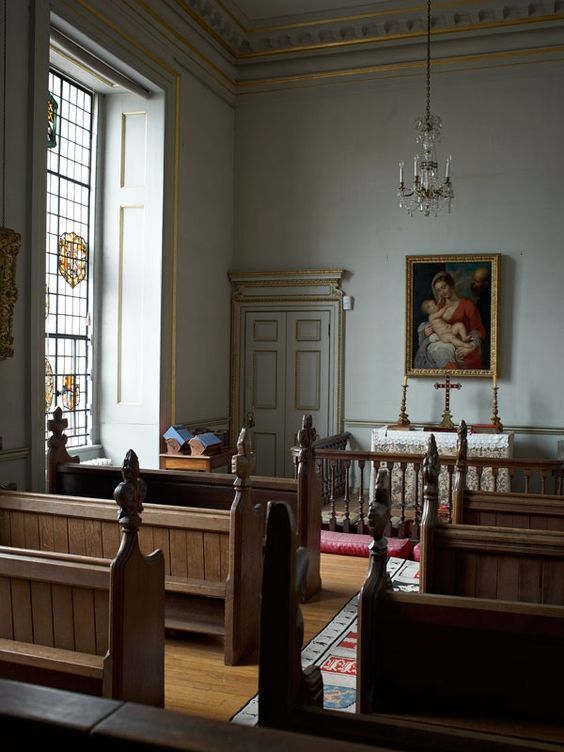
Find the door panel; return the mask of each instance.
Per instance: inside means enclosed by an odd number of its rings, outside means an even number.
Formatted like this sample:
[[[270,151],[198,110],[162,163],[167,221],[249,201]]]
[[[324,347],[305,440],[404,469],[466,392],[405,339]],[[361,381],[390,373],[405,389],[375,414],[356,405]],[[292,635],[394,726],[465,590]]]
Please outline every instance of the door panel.
[[[312,415],[313,424],[319,436],[327,436],[329,432],[330,418],[330,397],[332,386],[330,382],[330,314],[327,310],[287,312],[286,390],[287,388],[285,430],[287,448],[285,461],[286,475],[294,475],[289,449],[293,445],[304,414],[308,413]]]
[[[331,376],[330,311],[312,309],[300,311],[275,311],[251,310],[245,312],[245,330],[243,388],[244,397],[240,415],[252,414],[254,425],[252,433],[253,446],[256,456],[256,474],[293,477],[294,473],[290,452],[305,413],[310,413],[319,436],[328,435],[331,418]]]
[[[243,415],[253,413],[254,428],[251,432],[256,459],[255,473],[259,475],[281,475],[283,468],[283,442],[280,438],[280,428],[284,422],[285,387],[284,383],[285,331],[286,325],[284,313],[264,311],[257,312],[251,311],[245,314],[245,331],[244,406]]]

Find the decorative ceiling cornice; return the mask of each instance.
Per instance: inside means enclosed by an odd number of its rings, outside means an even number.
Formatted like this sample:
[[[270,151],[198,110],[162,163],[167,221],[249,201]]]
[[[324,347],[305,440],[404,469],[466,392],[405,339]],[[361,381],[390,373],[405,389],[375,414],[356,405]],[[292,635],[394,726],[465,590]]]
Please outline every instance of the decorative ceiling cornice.
[[[235,63],[265,59],[350,51],[355,47],[410,43],[421,39],[426,33],[426,4],[420,3],[405,8],[405,3],[398,2],[397,7],[346,16],[341,14],[326,18],[294,17],[267,25],[253,25],[242,21],[220,0],[173,0],[178,10],[182,12]],[[455,35],[472,36],[564,25],[564,2],[529,2],[525,0],[513,0],[509,3],[501,0],[451,0],[446,2],[435,2],[433,10],[433,36],[446,36]]]

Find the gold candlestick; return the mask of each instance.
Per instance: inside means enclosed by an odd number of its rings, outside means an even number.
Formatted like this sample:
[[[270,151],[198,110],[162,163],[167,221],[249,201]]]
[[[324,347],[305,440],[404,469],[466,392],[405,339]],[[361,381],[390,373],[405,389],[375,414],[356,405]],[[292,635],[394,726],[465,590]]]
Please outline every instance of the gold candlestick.
[[[407,377],[404,377],[402,388],[402,396],[399,415],[397,423],[399,425],[410,425],[410,421],[407,414],[406,409],[406,392],[408,387],[407,382]]]
[[[499,433],[503,432],[503,426],[501,420],[498,415],[498,405],[497,394],[498,390],[497,381],[496,377],[494,375],[494,384],[492,387],[493,396],[492,403],[492,415],[490,420],[491,424],[496,426],[496,431]]]

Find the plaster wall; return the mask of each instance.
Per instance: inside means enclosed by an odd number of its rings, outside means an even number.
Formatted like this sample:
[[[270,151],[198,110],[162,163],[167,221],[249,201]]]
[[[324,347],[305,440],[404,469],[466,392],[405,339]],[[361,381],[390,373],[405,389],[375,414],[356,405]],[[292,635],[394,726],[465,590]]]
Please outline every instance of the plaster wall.
[[[409,180],[415,147],[414,118],[423,113],[425,89],[422,76],[318,87],[240,99],[236,122],[236,206],[235,261],[239,270],[338,267],[349,270],[342,289],[355,300],[354,309],[345,314],[345,424],[361,446],[368,446],[370,423],[396,421],[399,411],[404,360],[406,254],[501,253],[500,274],[498,382],[500,415],[505,426],[523,428],[521,441],[534,451],[534,435],[550,427],[551,452],[564,423],[564,409],[557,398],[564,365],[562,322],[564,271],[562,193],[563,154],[559,144],[564,127],[564,103],[560,94],[564,65],[549,63],[432,74],[432,111],[443,116],[443,138],[438,151],[442,165],[449,152],[453,155],[453,177],[456,196],[452,215],[410,217],[397,207],[398,160],[404,160]],[[455,421],[488,422],[491,412],[491,381],[464,377],[462,391],[453,394],[451,408]],[[409,380],[408,413],[413,423],[439,421],[445,394],[433,388],[434,378],[422,377]]]

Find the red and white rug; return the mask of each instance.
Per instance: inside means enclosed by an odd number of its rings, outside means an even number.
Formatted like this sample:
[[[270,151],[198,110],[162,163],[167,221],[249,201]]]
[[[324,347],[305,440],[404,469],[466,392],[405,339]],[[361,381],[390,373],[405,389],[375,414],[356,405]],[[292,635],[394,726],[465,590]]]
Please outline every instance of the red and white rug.
[[[322,631],[315,636],[302,650],[302,666],[317,665],[321,667],[324,689],[324,707],[345,712],[355,712],[356,681],[357,613],[358,595],[355,595],[341,610]],[[387,567],[394,590],[416,592],[419,588],[419,562],[393,557],[389,557]],[[252,726],[256,725],[258,717],[258,696],[256,695],[232,717],[231,722]]]

